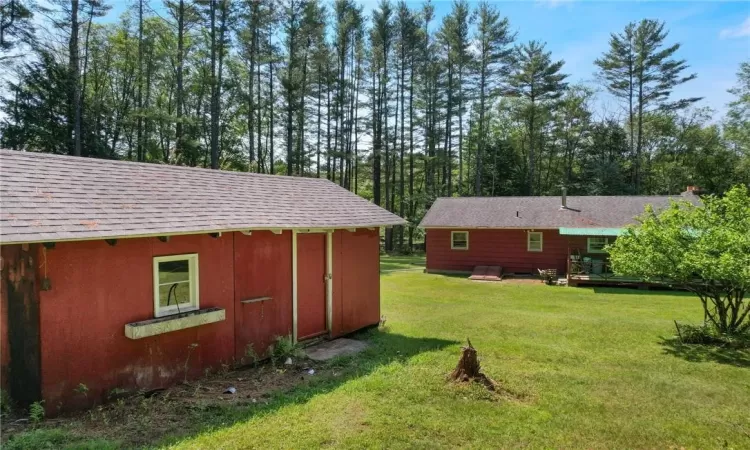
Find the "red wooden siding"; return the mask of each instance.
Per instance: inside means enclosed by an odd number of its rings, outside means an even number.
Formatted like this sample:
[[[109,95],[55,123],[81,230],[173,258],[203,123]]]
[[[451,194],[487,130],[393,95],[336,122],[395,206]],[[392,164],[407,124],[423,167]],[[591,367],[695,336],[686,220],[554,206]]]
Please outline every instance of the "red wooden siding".
[[[539,269],[557,269],[559,274],[565,273],[567,266],[566,262],[569,245],[573,248],[586,248],[586,238],[561,236],[558,230],[533,230],[543,232],[543,252],[528,252],[527,247],[527,230],[519,229],[472,229],[468,230],[430,229],[426,233],[427,269],[437,271],[470,271],[477,265],[500,265],[505,273],[534,273]],[[451,250],[451,231],[469,231],[469,250]]]
[[[265,231],[254,231],[251,236],[228,232],[215,239],[207,235],[173,236],[167,243],[153,238],[120,239],[113,247],[102,240],[60,243],[43,253],[40,245],[35,246],[31,266],[38,278],[48,277],[51,289],[38,291],[40,380],[38,384],[49,415],[106,401],[114,389],[146,390],[168,386],[185,378],[192,379],[202,376],[205,369],[241,362],[249,343],[262,358],[276,337],[292,333],[292,234],[289,230],[278,235]],[[332,234],[333,272],[332,336],[338,336],[379,322],[380,313],[379,292],[379,231],[362,229],[355,232],[337,230]],[[226,310],[226,320],[220,322],[135,340],[128,339],[123,332],[126,324],[154,317],[153,284],[153,257],[198,253],[200,308],[220,307]],[[299,234],[298,286],[301,302],[299,313],[300,323],[314,320],[315,327],[325,329],[325,234]],[[7,383],[12,343],[8,336],[8,271],[3,267],[0,345],[3,383]],[[310,312],[305,305],[305,292],[312,291],[314,285],[319,285],[320,308]],[[7,255],[18,253],[21,246],[1,246],[4,265]],[[272,297],[267,301],[244,304],[240,301],[260,297]],[[80,383],[89,388],[86,395],[74,391]]]
[[[252,350],[260,357],[267,357],[269,346],[273,343],[276,336],[286,336],[292,334],[292,232],[287,230],[278,235],[268,231],[254,231],[251,236],[235,233],[234,271],[235,301],[236,312],[235,317],[235,356],[238,362],[245,356],[248,344],[252,344]],[[241,300],[270,296],[271,300],[242,304]]]
[[[104,400],[113,388],[148,389],[166,386],[185,377],[184,366],[188,362],[188,379],[203,375],[203,369],[230,362],[234,356],[232,234],[226,234],[216,239],[207,235],[175,236],[165,243],[155,238],[119,240],[114,248],[103,241],[58,243],[55,249],[47,251],[46,267],[52,290],[41,292],[42,392],[49,410],[56,411],[59,404],[74,406]],[[154,317],[152,257],[186,253],[199,253],[200,308],[221,307],[226,309],[226,321],[136,340],[128,339],[124,334],[124,324]],[[90,389],[86,396],[73,391],[81,382]],[[191,344],[199,345],[190,351]]]
[[[354,233],[343,230],[336,230],[333,235],[333,314],[332,335],[337,336],[379,323],[380,317],[379,248],[379,230],[357,229]]]
[[[326,332],[326,233],[298,233],[297,238],[297,304],[298,308],[297,319],[298,326],[297,335],[299,340],[314,337]]]

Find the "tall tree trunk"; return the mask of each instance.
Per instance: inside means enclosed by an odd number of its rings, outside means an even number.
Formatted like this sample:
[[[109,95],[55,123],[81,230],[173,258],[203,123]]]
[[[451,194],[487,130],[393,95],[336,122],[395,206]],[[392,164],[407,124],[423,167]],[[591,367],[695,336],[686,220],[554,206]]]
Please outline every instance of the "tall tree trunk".
[[[321,98],[322,90],[321,71],[322,69],[320,64],[318,64],[317,69],[317,83],[318,87],[317,94],[317,134],[316,157],[316,177],[320,179],[321,149],[321,104],[322,102]]]
[[[485,120],[486,85],[487,71],[486,64],[483,60],[481,63],[479,86],[480,103],[479,120],[479,136],[477,144],[476,160],[475,165],[476,176],[475,181],[475,189],[474,196],[482,196],[482,162],[485,138],[485,132],[484,128]]]
[[[255,122],[254,117],[255,107],[254,100],[255,64],[258,35],[258,30],[255,25],[257,12],[257,1],[251,7],[251,12],[252,16],[250,22],[252,24],[250,49],[248,75],[248,109],[247,116],[248,138],[248,162],[251,166],[255,159],[255,127],[254,129]],[[260,135],[260,130],[257,131]]]
[[[179,156],[184,151],[183,122],[184,88],[183,74],[184,72],[184,43],[185,21],[185,0],[180,0],[178,5],[177,22],[177,54],[176,93],[176,130],[175,150]],[[165,155],[165,162],[168,162],[168,156]]]
[[[373,104],[373,110],[372,112],[373,120],[373,199],[375,204],[381,206],[381,186],[380,182],[381,174],[381,133],[380,135],[382,117],[381,112],[381,84],[379,72],[373,70],[372,78]],[[376,77],[378,80],[376,89]]]
[[[530,112],[529,131],[529,170],[528,191],[528,195],[533,196],[534,194],[534,177],[535,173],[534,134],[535,119],[536,107],[534,97],[532,93],[530,106],[531,108]]]
[[[448,84],[447,88],[448,92],[445,127],[444,157],[443,166],[443,179],[447,187],[447,195],[448,197],[452,196],[452,128],[453,87],[453,76],[452,65],[449,61],[448,72]]]
[[[79,0],[71,0],[71,33],[69,43],[69,68],[70,84],[69,107],[69,115],[68,119],[72,143],[70,150],[72,155],[77,156],[81,156],[82,152],[81,135],[81,114],[80,89],[79,84],[80,76],[79,69],[80,65],[79,60],[79,40],[78,36],[79,32],[79,23],[78,19],[79,5]]]
[[[399,198],[400,196],[399,213],[400,217],[404,217],[405,211],[405,176],[404,165],[405,143],[405,98],[404,94],[405,86],[405,65],[406,61],[403,42],[402,44],[401,59],[401,75],[400,92],[401,114],[401,132],[400,161]],[[403,226],[398,226],[398,234],[399,247],[403,250],[404,242],[404,230]]]
[[[138,79],[137,106],[137,134],[136,143],[137,147],[136,154],[137,161],[144,161],[143,126],[143,86],[144,82],[143,65],[144,39],[143,34],[144,30],[143,17],[143,0],[139,0],[138,3]]]

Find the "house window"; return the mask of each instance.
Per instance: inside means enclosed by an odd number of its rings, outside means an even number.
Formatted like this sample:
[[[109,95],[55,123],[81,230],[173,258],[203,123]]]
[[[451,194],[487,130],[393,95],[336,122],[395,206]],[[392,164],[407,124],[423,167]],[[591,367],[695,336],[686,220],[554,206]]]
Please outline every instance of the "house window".
[[[543,236],[542,232],[536,232],[530,231],[527,235],[527,250],[530,252],[542,252],[543,246]]]
[[[160,257],[155,257],[153,261],[154,281],[154,294],[155,316],[160,317],[199,309],[198,280],[198,254],[186,254]]]
[[[468,231],[451,231],[451,249],[456,250],[468,250],[469,246],[469,235]]]
[[[587,240],[587,249],[589,253],[606,253],[604,247],[612,243],[614,240],[606,237],[589,237]]]

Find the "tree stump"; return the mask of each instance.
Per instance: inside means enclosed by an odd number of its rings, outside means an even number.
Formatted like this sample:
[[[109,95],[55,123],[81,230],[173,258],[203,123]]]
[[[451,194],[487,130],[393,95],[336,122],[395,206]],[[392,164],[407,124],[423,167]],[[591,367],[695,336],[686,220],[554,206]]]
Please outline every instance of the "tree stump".
[[[451,374],[451,378],[455,381],[460,381],[467,382],[479,376],[480,372],[480,364],[477,357],[477,352],[467,338],[468,345],[463,347],[460,359],[456,367]]]
[[[472,381],[482,383],[487,389],[495,391],[495,382],[481,372],[480,364],[477,355],[477,351],[472,345],[469,339],[467,338],[468,345],[462,348],[462,354],[456,367],[450,375],[451,380],[458,382],[467,382]]]

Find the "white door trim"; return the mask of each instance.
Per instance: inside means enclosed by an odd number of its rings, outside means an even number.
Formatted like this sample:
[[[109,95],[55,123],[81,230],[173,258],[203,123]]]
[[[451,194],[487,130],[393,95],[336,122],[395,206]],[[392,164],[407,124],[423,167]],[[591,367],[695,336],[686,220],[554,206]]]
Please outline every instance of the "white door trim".
[[[297,307],[298,309],[298,283],[297,268],[298,264],[297,249],[297,231],[292,229],[292,288],[293,318],[292,316],[293,322],[292,339],[295,344],[297,341],[298,315]]]
[[[329,337],[332,333],[332,323],[333,319],[332,314],[333,306],[332,308],[333,296],[333,231],[328,231],[326,235],[326,315],[326,324]]]

